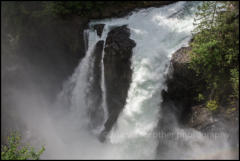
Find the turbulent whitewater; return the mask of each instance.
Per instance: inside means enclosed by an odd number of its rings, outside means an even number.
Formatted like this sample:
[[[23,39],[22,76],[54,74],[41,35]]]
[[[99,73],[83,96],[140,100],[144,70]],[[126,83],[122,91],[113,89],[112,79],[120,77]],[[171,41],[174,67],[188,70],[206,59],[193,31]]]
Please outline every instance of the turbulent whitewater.
[[[180,48],[187,45],[191,38],[191,32],[193,28],[193,20],[198,2],[179,2],[159,8],[150,8],[132,12],[130,15],[123,18],[113,19],[107,19],[90,22],[88,30],[84,31],[86,55],[79,63],[72,76],[65,82],[52,111],[54,115],[43,123],[47,125],[47,131],[44,130],[40,132],[42,142],[46,142],[46,153],[43,154],[43,158],[74,159],[156,159],[158,140],[153,135],[159,119],[165,114],[161,112],[161,101],[162,103],[161,91],[167,88],[165,84],[166,79],[169,69],[171,55]],[[110,132],[105,142],[101,143],[98,139],[98,137],[108,116],[106,100],[106,94],[104,74],[104,63],[103,65],[104,49],[102,54],[101,69],[101,92],[102,101],[100,105],[99,103],[101,120],[96,128],[89,128],[90,120],[88,116],[88,107],[91,102],[91,97],[87,96],[93,76],[93,51],[96,45],[99,40],[104,40],[104,46],[108,32],[114,27],[121,26],[126,25],[130,30],[131,36],[130,38],[136,42],[136,46],[133,50],[132,61],[132,67],[133,74],[125,106],[112,130]],[[203,153],[218,146],[228,146],[223,139],[218,145],[202,136],[200,132],[192,131],[200,136],[189,140],[188,144],[191,148],[189,155],[181,155],[186,152],[184,147],[175,146],[180,148],[178,158],[194,158],[194,154]],[[100,38],[91,26],[96,24],[105,24],[103,32]],[[169,149],[169,159],[175,151],[174,147]],[[176,127],[176,130],[185,133],[185,130]],[[202,146],[198,146],[199,141]],[[52,134],[50,137],[48,133]]]

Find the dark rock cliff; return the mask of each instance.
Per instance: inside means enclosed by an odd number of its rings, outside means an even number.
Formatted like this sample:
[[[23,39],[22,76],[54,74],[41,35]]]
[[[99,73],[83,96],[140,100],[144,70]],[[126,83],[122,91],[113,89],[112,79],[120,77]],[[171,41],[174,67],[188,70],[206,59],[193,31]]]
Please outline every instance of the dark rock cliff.
[[[106,88],[106,93],[108,112],[109,117],[105,124],[105,128],[100,137],[100,140],[104,140],[106,135],[111,129],[113,125],[116,121],[119,114],[123,108],[125,104],[126,99],[132,76],[131,63],[132,49],[136,45],[134,41],[130,39],[130,31],[125,24],[124,26],[117,27],[111,30],[108,34],[104,50],[105,51],[104,62],[104,72]]]
[[[94,19],[113,18],[117,18],[125,16],[127,16],[131,11],[149,7],[159,7],[177,2],[178,1],[124,1],[126,2],[118,1],[110,1],[108,2],[101,1],[93,3],[92,3],[96,8],[93,7],[91,11],[86,16],[90,19]]]
[[[237,141],[239,132],[237,127],[238,125],[238,112],[232,113],[225,111],[226,107],[219,107],[220,111],[210,111],[206,106],[206,102],[202,101],[200,102],[196,101],[197,93],[198,95],[197,89],[206,89],[203,91],[206,91],[205,95],[208,95],[206,88],[206,82],[200,79],[200,76],[196,76],[196,73],[192,70],[188,68],[189,63],[190,59],[188,52],[192,50],[190,46],[188,47],[184,47],[175,52],[172,57],[171,62],[171,71],[168,78],[166,82],[168,89],[167,91],[162,91],[163,101],[161,104],[161,113],[165,113],[160,119],[156,130],[163,133],[170,134],[177,125],[184,128],[193,128],[196,130],[206,133],[218,133],[223,132],[229,134],[229,141],[233,147],[237,147],[236,139]],[[158,156],[164,157],[167,151],[167,147],[169,146],[169,142],[163,142],[169,138],[159,139],[159,143],[157,148]]]
[[[192,70],[188,68],[188,64],[190,59],[189,55],[185,53],[191,50],[191,47],[183,47],[174,53],[171,60],[169,77],[168,78],[166,82],[168,89],[167,91],[163,91],[162,93],[163,99],[164,100],[163,104],[166,104],[166,102],[172,102],[179,108],[175,109],[178,111],[177,117],[179,120],[177,121],[183,122],[188,118],[187,116],[190,112],[191,114],[191,106],[195,104],[196,104],[196,100],[193,98],[195,98],[197,93],[196,90],[199,86],[204,86],[205,84],[200,78],[196,76],[196,73]]]
[[[219,104],[219,110],[214,111],[210,111],[210,110],[206,108],[206,102],[202,101],[197,101],[196,96],[197,98],[198,91],[203,92],[205,91],[204,95],[207,96],[209,93],[207,89],[207,85],[205,81],[201,79],[201,76],[197,76],[195,72],[189,68],[189,63],[190,59],[189,55],[189,51],[191,51],[191,47],[183,47],[174,53],[171,60],[172,71],[171,72],[171,77],[168,78],[166,84],[167,82],[168,90],[163,92],[163,96],[164,100],[163,105],[166,101],[170,101],[174,102],[175,106],[180,107],[180,111],[182,111],[179,118],[181,123],[188,125],[186,126],[194,127],[199,130],[203,129],[207,126],[215,122],[213,118],[221,118],[222,120],[228,117],[224,110],[224,106],[230,106],[226,104]],[[232,119],[227,119],[234,122],[235,117],[232,117]],[[185,116],[188,119],[184,119]]]

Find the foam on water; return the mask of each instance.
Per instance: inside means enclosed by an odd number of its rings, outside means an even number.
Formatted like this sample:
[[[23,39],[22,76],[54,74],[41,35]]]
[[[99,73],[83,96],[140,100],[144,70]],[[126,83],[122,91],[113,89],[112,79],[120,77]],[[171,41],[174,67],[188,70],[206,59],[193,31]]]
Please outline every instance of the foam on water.
[[[110,19],[91,23],[103,23],[107,26],[111,27],[115,26],[119,26],[127,24],[131,31],[131,38],[136,42],[136,46],[133,51],[132,64],[133,73],[132,80],[128,94],[127,102],[125,107],[119,118],[115,127],[111,132],[109,139],[110,144],[115,144],[121,147],[119,152],[120,156],[118,157],[135,158],[154,158],[157,141],[153,137],[148,136],[155,128],[159,118],[159,114],[161,99],[161,91],[167,87],[164,84],[168,70],[170,57],[176,50],[183,46],[187,45],[191,37],[191,31],[193,28],[193,13],[187,14],[186,10],[194,12],[193,11],[195,7],[184,2],[180,2],[175,4],[160,8],[151,8],[142,10],[134,13],[129,17],[120,19]],[[179,16],[181,12],[183,16]],[[169,17],[174,14],[176,14],[170,18]]]
[[[59,123],[60,127],[64,126],[62,133],[58,133],[59,136],[63,135],[67,136],[64,142],[58,143],[59,149],[54,149],[54,144],[52,140],[49,140],[49,144],[48,154],[45,154],[45,158],[49,158],[86,159],[152,159],[156,158],[156,148],[158,144],[157,138],[151,136],[157,124],[159,119],[165,113],[161,113],[160,103],[162,102],[161,91],[167,88],[165,85],[166,76],[169,71],[170,58],[173,53],[180,48],[187,45],[191,37],[191,31],[193,28],[193,20],[197,2],[179,2],[159,8],[152,8],[144,9],[134,12],[129,16],[123,18],[98,20],[90,22],[90,27],[96,24],[104,23],[105,25],[101,38],[99,38],[93,30],[89,30],[88,35],[88,49],[85,57],[76,69],[73,75],[65,85],[63,90],[59,96],[67,96],[68,103],[65,105],[70,107],[72,115],[66,117],[71,121],[66,121],[67,124]],[[91,54],[98,40],[106,40],[107,35],[111,28],[117,26],[121,26],[126,24],[130,30],[131,34],[130,38],[136,42],[136,46],[133,50],[132,61],[132,67],[133,73],[129,91],[125,106],[116,123],[109,135],[105,143],[100,143],[95,135],[88,133],[86,128],[82,128],[89,122],[86,114],[87,106],[85,102],[86,96],[85,92],[88,84],[87,78],[89,73]],[[213,149],[219,145],[213,142],[207,141],[201,136],[194,138],[188,143],[193,149],[191,154],[182,158],[194,158],[194,154],[207,149],[212,148]],[[103,109],[105,122],[108,116],[106,101],[106,97],[103,60],[104,56],[103,50],[101,66],[102,73],[101,86],[103,101],[101,105]],[[185,153],[184,148],[177,146],[181,153]],[[195,142],[201,142],[203,146],[197,146]],[[169,150],[173,153],[174,148]],[[179,129],[185,131],[187,130]]]

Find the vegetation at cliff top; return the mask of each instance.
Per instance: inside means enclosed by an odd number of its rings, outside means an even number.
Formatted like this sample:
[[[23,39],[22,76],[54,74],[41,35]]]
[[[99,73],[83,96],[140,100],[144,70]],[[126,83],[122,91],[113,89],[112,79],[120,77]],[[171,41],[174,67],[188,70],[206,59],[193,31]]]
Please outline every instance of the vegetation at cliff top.
[[[134,7],[147,6],[154,3],[156,4],[160,2],[144,1],[127,1],[123,2],[119,1],[64,1],[58,1],[54,2],[47,2],[46,9],[47,10],[52,14],[60,16],[72,15],[76,15],[84,17],[95,17],[96,15],[101,16],[102,16],[106,13],[111,11],[112,15],[117,15],[124,9],[130,8],[134,6]]]
[[[208,100],[210,100],[209,106],[212,105],[213,100],[220,101],[220,96],[230,87],[226,85],[231,84],[232,91],[229,97],[232,99],[239,99],[239,62],[238,64],[239,58],[239,1],[225,1],[227,2],[219,1],[206,1],[199,7],[196,15],[195,22],[196,27],[193,32],[194,36],[194,40],[191,45],[192,49],[190,67],[195,70],[197,74],[201,75],[208,84],[208,89],[210,92]]]
[[[27,146],[29,145],[24,146],[20,144],[21,138],[19,134],[15,132],[8,137],[8,141],[7,145],[1,145],[1,160],[28,160],[26,159],[34,160],[38,160],[40,159],[40,155],[44,152],[45,149],[44,146],[37,152],[35,151],[33,147]]]
[[[56,15],[64,16],[67,15],[76,15],[88,17],[89,16],[94,12],[92,11],[99,13],[103,11],[106,7],[108,7],[113,4],[119,4],[117,5],[121,4],[117,2],[109,2],[107,3],[103,1],[67,1],[69,2],[63,1],[58,1],[54,2],[49,2],[46,4],[46,8],[51,14]]]

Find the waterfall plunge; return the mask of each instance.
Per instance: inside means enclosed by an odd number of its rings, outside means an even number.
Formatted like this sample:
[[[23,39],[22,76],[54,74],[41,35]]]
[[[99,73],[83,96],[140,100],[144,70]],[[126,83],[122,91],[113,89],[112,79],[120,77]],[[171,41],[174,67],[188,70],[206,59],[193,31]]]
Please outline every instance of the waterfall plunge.
[[[44,157],[47,158],[88,159],[154,159],[156,155],[157,139],[151,136],[157,124],[159,117],[164,114],[161,111],[160,104],[162,100],[161,95],[161,91],[166,88],[164,83],[167,75],[171,56],[177,49],[187,45],[191,37],[191,31],[193,28],[193,24],[194,11],[196,7],[195,3],[189,2],[180,2],[160,8],[149,8],[134,12],[129,16],[118,19],[108,19],[90,22],[90,26],[100,23],[105,24],[104,30],[100,39],[93,30],[89,30],[88,35],[88,49],[85,57],[76,69],[72,77],[65,83],[64,88],[59,97],[61,102],[67,100],[63,103],[65,108],[70,107],[71,111],[69,115],[57,119],[64,120],[66,124],[57,122],[58,125],[65,128],[61,132],[57,133],[58,138],[65,136],[64,141],[58,142],[59,149],[50,148]],[[89,132],[86,127],[89,121],[86,114],[87,106],[85,102],[88,83],[87,76],[88,78],[91,68],[91,62],[92,52],[98,40],[105,40],[109,29],[115,26],[119,26],[127,24],[131,32],[131,38],[136,42],[136,46],[133,50],[132,63],[133,76],[125,106],[116,123],[109,135],[105,143],[100,143],[97,139],[96,135]],[[209,150],[222,146],[228,146],[225,144],[218,144],[204,137],[200,134],[199,137],[189,139],[188,145],[193,149],[190,151],[191,155],[182,155],[187,151],[182,147],[178,147],[180,155],[177,155],[178,158],[193,158],[199,153],[203,154]],[[103,95],[102,106],[106,120],[107,116],[104,79],[102,76],[101,81],[101,88]],[[170,151],[169,158],[171,158],[170,154],[175,152],[173,147]],[[104,67],[102,62],[102,75],[104,77]],[[198,146],[198,142],[201,142],[202,146]],[[176,130],[185,131],[176,127]],[[223,139],[221,143],[225,143]],[[200,133],[195,131],[194,133]]]
[[[107,27],[121,26],[122,25],[127,24],[131,31],[131,37],[137,44],[133,51],[132,64],[133,73],[132,82],[129,90],[125,108],[119,117],[117,123],[109,135],[109,143],[116,145],[120,147],[117,155],[116,156],[120,158],[142,158],[154,158],[157,144],[156,139],[149,135],[155,128],[159,118],[159,112],[161,100],[161,91],[167,87],[164,84],[166,76],[168,72],[169,61],[172,53],[181,47],[187,44],[191,37],[191,31],[193,28],[192,21],[193,23],[193,13],[194,6],[188,6],[188,4],[183,2],[168,6],[160,9],[156,8],[151,8],[137,12],[126,18],[120,19],[110,19],[91,23],[103,23]]]

